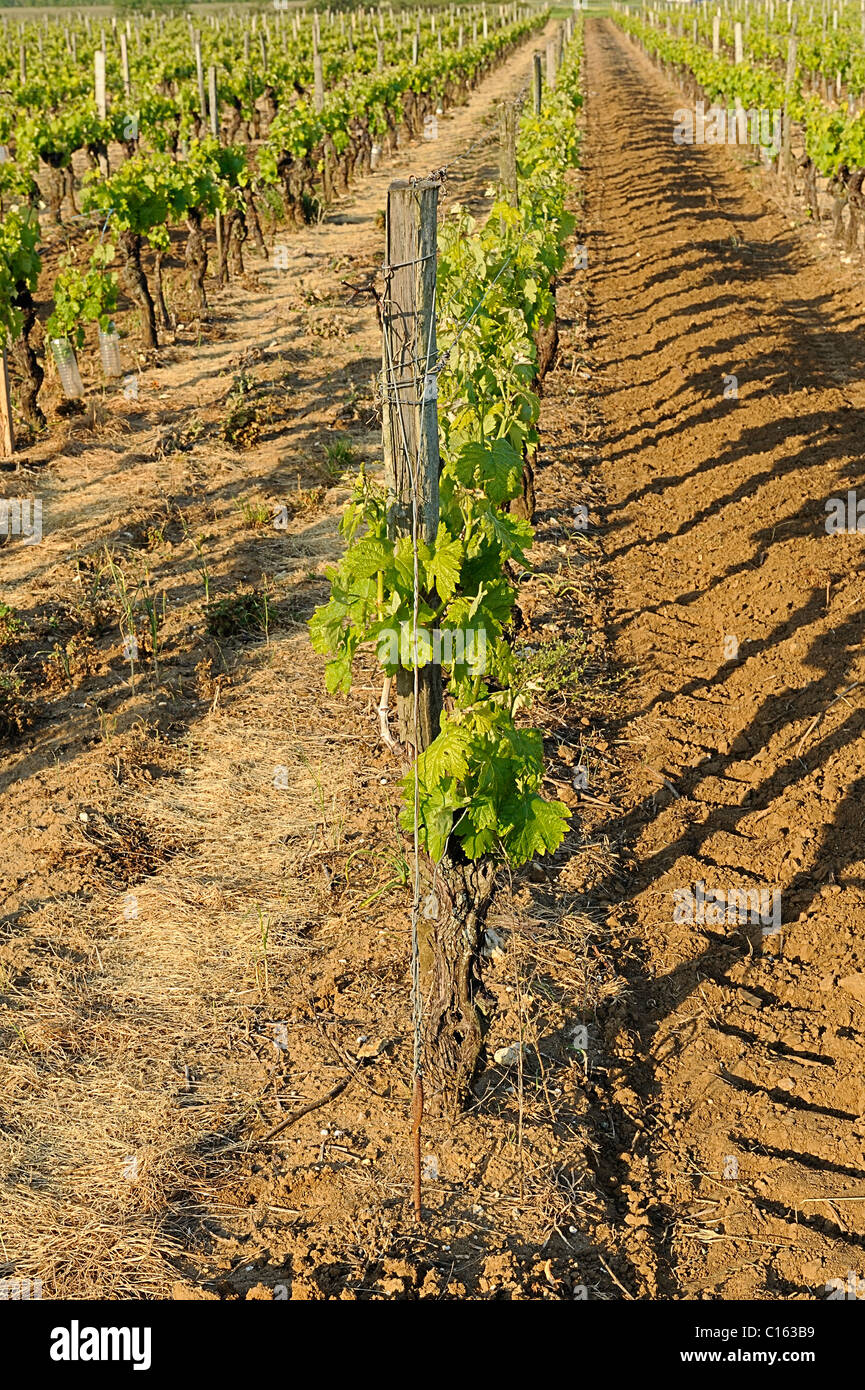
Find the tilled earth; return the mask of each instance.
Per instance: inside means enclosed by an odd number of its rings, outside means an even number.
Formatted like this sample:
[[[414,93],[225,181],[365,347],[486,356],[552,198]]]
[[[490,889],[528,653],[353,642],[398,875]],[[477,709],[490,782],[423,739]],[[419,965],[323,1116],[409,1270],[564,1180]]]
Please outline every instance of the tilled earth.
[[[683,100],[608,20],[587,24],[586,224],[589,364],[597,412],[592,479],[605,501],[595,512],[611,599],[610,631],[619,663],[632,672],[630,709],[617,734],[625,815],[607,828],[629,846],[632,879],[614,912],[639,948],[620,1037],[632,1049],[615,1123],[621,1146],[607,1145],[608,1176],[645,1240],[628,1250],[621,1280],[639,1296],[770,1299],[826,1296],[826,1281],[863,1272],[865,1189],[862,1050],[865,1039],[865,946],[862,542],[858,534],[828,533],[826,504],[862,484],[865,323],[861,266],[845,268],[772,201],[740,151],[673,144],[673,111]]]

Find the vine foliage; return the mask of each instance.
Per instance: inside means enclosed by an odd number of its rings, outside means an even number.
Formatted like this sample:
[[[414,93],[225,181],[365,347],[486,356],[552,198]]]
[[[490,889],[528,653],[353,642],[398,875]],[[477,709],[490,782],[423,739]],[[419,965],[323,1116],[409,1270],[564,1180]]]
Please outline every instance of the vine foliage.
[[[418,543],[420,605],[416,633],[413,626],[414,568],[411,539],[388,537],[388,500],[381,485],[361,468],[341,528],[348,547],[338,567],[330,569],[331,596],[310,620],[311,643],[328,658],[326,681],[330,692],[351,690],[353,658],[361,644],[373,643],[385,674],[396,674],[396,655],[404,668],[429,662],[437,633],[448,633],[451,643],[439,643],[447,697],[439,734],[417,759],[420,845],[436,863],[457,843],[468,861],[489,857],[517,865],[560,846],[571,814],[562,803],[542,797],[543,745],[541,733],[519,720],[528,695],[516,672],[509,636],[519,574],[528,568],[532,526],[508,508],[522,493],[523,462],[537,451],[539,401],[533,387],[537,373],[536,330],[555,318],[554,285],[574,222],[565,209],[565,171],[576,161],[577,145],[575,111],[580,102],[578,45],[573,43],[540,117],[523,117],[518,144],[519,208],[498,201],[483,226],[457,206],[440,232],[438,276],[439,410],[442,461],[438,531],[433,544]],[[404,781],[403,828],[413,830],[415,770]]]

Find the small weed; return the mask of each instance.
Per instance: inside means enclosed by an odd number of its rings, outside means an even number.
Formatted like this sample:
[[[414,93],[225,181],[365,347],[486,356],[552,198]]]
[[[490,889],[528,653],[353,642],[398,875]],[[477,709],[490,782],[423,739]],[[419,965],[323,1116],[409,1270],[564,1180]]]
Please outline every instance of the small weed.
[[[315,769],[303,753],[298,752],[298,756],[301,763],[311,774],[316,786],[321,817],[322,839],[323,846],[338,850],[342,844],[344,829],[343,818],[340,814],[333,825],[329,825],[324,790],[320,774],[320,769]],[[317,837],[318,827],[314,826],[313,840]]]
[[[255,445],[261,437],[263,420],[261,405],[254,403],[238,403],[232,406],[220,428],[221,438],[231,447],[237,449],[247,449]]]
[[[252,447],[260,439],[263,426],[270,420],[270,411],[264,402],[252,399],[258,385],[248,373],[242,372],[235,378],[227,400],[227,413],[220,427],[220,436],[231,448],[244,449]]]
[[[16,615],[7,604],[0,602],[0,648],[14,645],[24,637],[27,631],[27,625],[25,621]]]
[[[25,697],[23,683],[20,677],[14,671],[0,672],[0,738],[9,738],[22,733],[34,723],[37,712],[35,706]]]
[[[267,634],[271,619],[267,591],[253,589],[248,591],[223,598],[207,604],[205,609],[207,630],[212,636],[223,639],[246,634],[263,633]]]
[[[55,645],[45,660],[45,668],[48,681],[57,688],[71,687],[76,679],[90,676],[98,666],[99,658],[92,638],[87,634],[76,633],[72,635],[66,642]]]
[[[185,517],[180,517],[185,537],[191,542],[196,555],[196,559],[204,590],[205,605],[210,603],[210,574],[203,548],[206,537],[193,537]]]
[[[555,641],[535,648],[520,643],[515,647],[514,655],[521,684],[531,692],[546,699],[556,695],[573,696],[582,691],[590,658],[583,633],[574,637]]]
[[[623,689],[635,674],[632,669],[609,670],[595,651],[590,650],[584,633],[579,632],[574,637],[551,642],[535,647],[521,642],[513,649],[519,682],[525,691],[547,703],[578,700],[581,707],[610,714],[615,710]]]
[[[165,615],[165,594],[163,590],[161,608],[151,588],[150,577],[146,570],[142,578],[129,580],[107,545],[104,550],[107,571],[113,584],[119,617],[119,628],[125,659],[129,662],[133,689],[135,664],[145,654],[144,649],[148,645],[152,657],[155,677],[158,683],[159,629]]]
[[[307,515],[317,510],[324,498],[327,489],[322,486],[310,488],[303,488],[298,473],[296,490],[285,495],[284,514],[291,517]]]
[[[349,441],[342,439],[338,439],[326,447],[325,454],[325,469],[329,477],[334,480],[338,479],[354,464],[355,458],[353,447]]]
[[[269,919],[264,913],[260,905],[256,905],[259,931],[262,952],[261,959],[256,959],[255,964],[256,986],[265,993],[269,993],[269,969],[268,944],[270,925]]]
[[[382,862],[388,871],[388,878],[358,905],[358,910],[363,910],[390,892],[407,888],[411,882],[411,869],[408,861],[402,851],[353,851],[346,864],[345,875],[349,883],[349,871],[353,860],[358,855]]]
[[[235,504],[242,518],[245,525],[251,528],[258,528],[267,525],[271,518],[271,509],[266,503],[247,500],[238,500]]]
[[[205,431],[205,425],[198,415],[194,413],[185,419],[183,423],[164,427],[159,433],[151,455],[154,459],[161,459],[178,452],[189,452]]]

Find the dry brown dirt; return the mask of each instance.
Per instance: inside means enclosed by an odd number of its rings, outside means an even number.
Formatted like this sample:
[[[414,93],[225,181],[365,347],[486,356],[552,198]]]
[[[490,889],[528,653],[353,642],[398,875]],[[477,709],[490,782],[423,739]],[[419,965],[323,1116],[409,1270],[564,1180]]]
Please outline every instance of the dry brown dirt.
[[[825,1296],[825,1280],[862,1272],[865,1218],[862,1109],[865,976],[863,849],[863,642],[861,537],[827,534],[825,502],[860,484],[865,401],[862,266],[843,267],[760,189],[757,169],[723,148],[673,145],[672,114],[681,99],[609,21],[590,21],[587,27],[586,235],[588,250],[588,358],[596,394],[592,476],[605,498],[597,516],[611,601],[609,630],[619,663],[635,672],[627,717],[618,730],[624,816],[607,829],[628,846],[632,878],[614,914],[638,949],[616,1052],[627,1056],[610,1176],[646,1236],[622,1282],[645,1296],[775,1299]],[[673,893],[711,888],[780,890],[782,924],[674,921]],[[724,397],[734,375],[739,398]]]

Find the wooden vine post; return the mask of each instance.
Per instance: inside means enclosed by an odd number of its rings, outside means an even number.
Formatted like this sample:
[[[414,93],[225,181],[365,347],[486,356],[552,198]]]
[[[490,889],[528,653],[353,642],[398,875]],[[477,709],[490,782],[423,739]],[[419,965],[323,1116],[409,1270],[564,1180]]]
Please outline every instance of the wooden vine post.
[[[127,34],[121,31],[119,38],[122,76],[125,96],[128,100],[131,95],[131,88]]]
[[[220,132],[219,127],[219,120],[217,74],[216,67],[212,64],[208,70],[208,104],[210,132],[214,139],[218,140]]]
[[[198,93],[200,119],[203,126],[206,120],[206,105],[202,55],[200,37],[196,32],[193,42],[194,54],[196,69],[196,77]]]
[[[535,52],[533,56],[533,111],[536,116],[541,115],[542,105],[542,91],[543,85],[541,52]]]
[[[417,469],[418,539],[433,545],[438,527],[440,466],[436,401],[437,378],[429,372],[436,359],[435,311],[438,181],[427,179],[412,182],[394,181],[388,189],[386,232],[386,270],[388,279],[383,310],[383,366],[384,378],[383,439],[386,483],[389,501],[389,532],[391,536],[412,536],[412,472]],[[428,746],[438,734],[442,703],[441,668],[430,664],[419,671],[417,726],[418,753]],[[415,744],[414,671],[401,668],[396,680],[400,739],[406,744]]]
[[[106,65],[106,57],[104,43],[102,49],[96,49],[94,53],[94,99],[100,119],[104,122],[107,116]],[[104,178],[109,176],[108,153],[98,154],[98,164]]]
[[[314,108],[316,112],[322,112],[324,105],[323,61],[318,45],[317,31],[314,31],[313,38],[314,97]]]
[[[738,144],[743,145],[747,144],[747,115],[741,97],[736,97],[735,103],[736,123],[736,136]],[[744,62],[744,51],[743,28],[741,22],[737,21],[734,26],[734,63],[738,66]]]
[[[792,159],[791,122],[789,114],[789,96],[795,79],[797,56],[797,41],[795,33],[795,20],[788,39],[787,62],[785,81],[785,99],[782,120],[782,151],[778,162],[779,174],[786,179],[792,178]]]
[[[385,292],[382,308],[383,368],[383,445],[388,506],[388,532],[392,538],[408,536],[432,545],[438,529],[440,464],[438,435],[435,321],[437,242],[438,179],[394,182],[389,186],[386,217]],[[439,731],[443,697],[440,666],[431,663],[416,671],[401,666],[397,673],[397,704],[401,741],[415,745],[415,756],[431,744]],[[413,1019],[415,1032],[411,1126],[413,1159],[415,1219],[421,1220],[420,1138],[424,1104],[422,1041],[423,983],[418,965],[418,928],[415,904],[412,935]]]
[[[393,538],[413,535],[412,481],[415,476],[416,538],[433,545],[438,530],[440,461],[438,435],[435,319],[438,179],[392,182],[387,195],[385,290],[382,308],[383,348],[383,435],[389,535]],[[467,861],[453,836],[436,867],[425,861],[430,883],[422,911],[413,913],[417,967],[419,1070],[416,1078],[412,1122],[415,1162],[415,1211],[420,1215],[419,1132],[424,1106],[453,1117],[467,1101],[481,1051],[484,1025],[476,1000],[480,987],[480,945],[484,917],[493,889],[494,867],[490,861]],[[443,699],[441,665],[431,662],[417,671],[418,709],[414,708],[415,671],[399,668],[397,675],[397,701],[401,739],[420,754],[439,733]],[[437,606],[436,594],[428,594],[433,606]]]
[[[218,141],[220,133],[216,66],[211,65],[208,70],[208,87],[210,128],[212,137]],[[221,280],[223,273],[224,258],[223,235],[223,220],[221,212],[217,209],[215,217],[215,228],[217,255],[219,269],[218,274]]]
[[[553,92],[556,82],[557,58],[556,41],[551,39],[546,46],[546,78],[549,89]]]
[[[4,343],[0,360],[0,455],[4,458],[10,457],[14,451],[14,436],[10,386],[7,361],[7,351]]]
[[[500,177],[503,199],[513,208],[518,208],[518,185],[516,151],[517,125],[517,110],[514,103],[504,103],[500,109]]]
[[[107,112],[106,91],[106,61],[104,49],[97,49],[94,54],[94,96],[100,120],[105,121]]]

